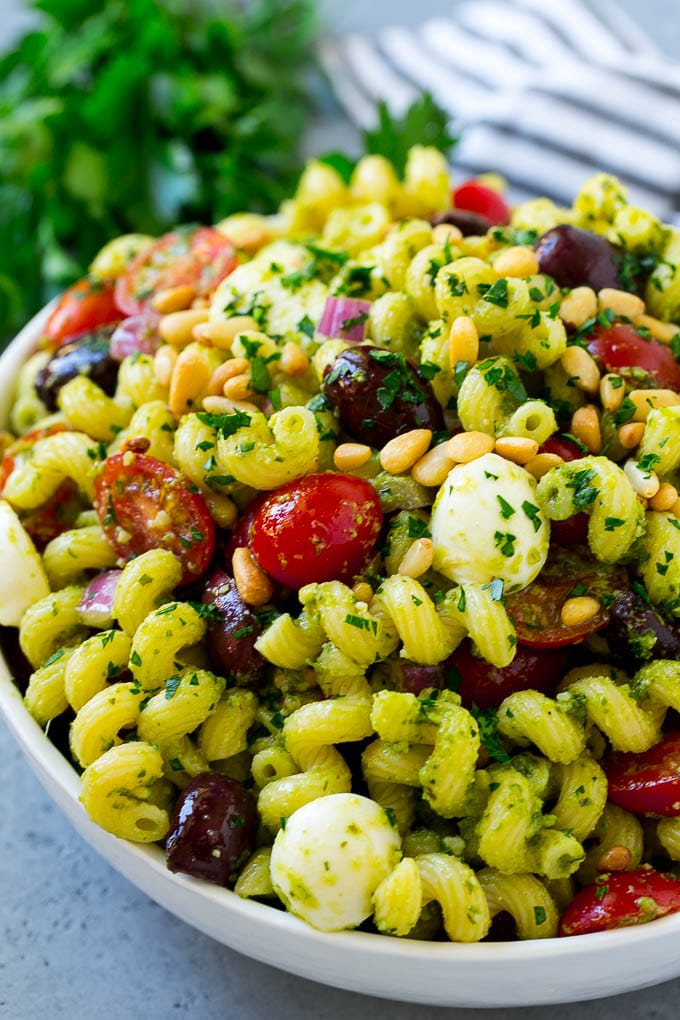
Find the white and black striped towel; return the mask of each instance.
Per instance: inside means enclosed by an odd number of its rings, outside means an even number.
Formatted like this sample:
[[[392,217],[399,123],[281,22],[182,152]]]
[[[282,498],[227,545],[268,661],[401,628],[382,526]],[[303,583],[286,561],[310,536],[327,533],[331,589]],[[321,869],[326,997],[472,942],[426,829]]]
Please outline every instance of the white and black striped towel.
[[[680,66],[667,61],[652,41],[610,0],[470,0],[447,16],[425,21],[417,29],[387,26],[374,37],[354,35],[321,43],[320,58],[336,95],[352,120],[363,129],[374,124],[376,101],[384,99],[393,113],[401,113],[423,89],[429,90],[464,133],[454,155],[454,168],[468,176],[493,169],[508,178],[514,202],[539,193],[568,204],[587,176],[599,168],[614,173],[630,186],[632,200],[668,219],[680,220]]]

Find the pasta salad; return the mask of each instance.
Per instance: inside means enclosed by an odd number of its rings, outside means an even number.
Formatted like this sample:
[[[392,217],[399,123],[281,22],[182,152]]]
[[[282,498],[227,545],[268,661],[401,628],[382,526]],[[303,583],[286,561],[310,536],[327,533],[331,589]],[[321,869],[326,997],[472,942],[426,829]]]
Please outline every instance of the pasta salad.
[[[130,234],[111,241],[51,311],[41,345],[19,372],[0,468],[0,620],[7,649],[17,634],[25,669],[15,669],[27,709],[81,772],[83,808],[95,822],[119,838],[163,845],[168,867],[290,911],[322,931],[361,927],[389,936],[460,941],[581,934],[646,921],[680,909],[680,624],[680,233],[629,202],[620,182],[602,173],[587,181],[569,210],[541,198],[510,210],[492,178],[452,187],[442,154],[418,145],[409,154],[403,181],[382,156],[363,157],[347,180],[332,164],[314,160],[276,217],[237,214],[212,227],[182,227],[158,239]]]

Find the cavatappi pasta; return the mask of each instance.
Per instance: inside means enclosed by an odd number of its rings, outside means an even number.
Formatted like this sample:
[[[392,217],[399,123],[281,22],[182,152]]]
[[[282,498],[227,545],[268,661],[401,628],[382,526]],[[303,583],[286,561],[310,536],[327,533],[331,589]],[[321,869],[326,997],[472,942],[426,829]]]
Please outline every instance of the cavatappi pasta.
[[[680,780],[664,795],[660,777],[680,746],[672,719],[680,709],[680,273],[677,231],[629,204],[620,183],[602,174],[587,182],[570,210],[530,201],[497,226],[452,210],[447,166],[436,150],[413,148],[402,181],[383,157],[363,157],[348,182],[322,160],[308,164],[295,196],[273,218],[242,214],[210,228],[112,242],[92,263],[91,289],[113,292],[124,324],[88,320],[75,339],[49,323],[42,344],[19,372],[8,434],[2,436],[0,624],[15,628],[31,674],[17,677],[28,710],[46,731],[60,717],[69,725],[66,752],[82,774],[82,804],[93,820],[119,838],[165,844],[169,866],[287,909],[324,931],[364,925],[385,936],[475,942],[495,933],[494,918],[504,914],[521,940],[556,936],[575,897],[603,873],[652,865],[669,872],[680,859]],[[625,754],[655,792],[649,800],[630,789]],[[187,835],[192,810],[211,832]]]

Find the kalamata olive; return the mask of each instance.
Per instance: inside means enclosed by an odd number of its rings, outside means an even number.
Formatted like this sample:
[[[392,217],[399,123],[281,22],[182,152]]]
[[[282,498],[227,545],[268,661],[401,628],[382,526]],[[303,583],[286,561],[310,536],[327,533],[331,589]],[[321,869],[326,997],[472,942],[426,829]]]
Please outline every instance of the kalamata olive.
[[[403,355],[373,346],[360,346],[345,349],[326,370],[322,386],[325,394],[339,415],[341,427],[352,437],[375,447],[380,447],[396,436],[416,428],[443,429],[443,414],[428,383],[419,378],[415,365]]]
[[[399,670],[401,677],[401,685],[403,691],[417,695],[426,688],[434,688],[441,689],[444,685],[444,664],[430,665],[424,665],[406,660],[399,660]]]
[[[603,288],[619,288],[621,284],[618,271],[618,250],[603,238],[589,231],[567,224],[560,224],[547,232],[538,241],[536,249],[540,272],[551,276],[560,287],[574,287],[586,285],[597,291]]]
[[[633,591],[626,591],[617,595],[611,606],[609,624],[602,634],[608,640],[612,660],[628,669],[632,663],[637,664],[656,659],[680,659],[680,629],[662,618],[653,606],[645,602],[640,595]]]
[[[462,209],[453,209],[438,213],[431,217],[429,221],[433,227],[442,224],[446,224],[456,226],[464,236],[484,236],[492,225],[490,221],[473,212]]]
[[[238,872],[254,849],[258,822],[255,800],[240,782],[217,773],[204,773],[195,777],[180,795],[175,808],[166,845],[166,863],[171,871],[184,873],[222,885],[232,885],[238,876]]]
[[[39,397],[50,411],[56,411],[59,390],[70,380],[81,374],[86,375],[110,396],[115,392],[119,365],[110,355],[110,339],[115,328],[113,324],[81,335],[60,348],[38,374],[35,381],[35,388]]]
[[[209,621],[207,635],[207,648],[212,667],[221,675],[225,676],[237,685],[256,689],[262,681],[266,661],[253,646],[261,630],[256,618],[242,599],[233,580],[225,571],[215,570],[208,579],[202,595],[202,603],[213,606],[218,618]]]

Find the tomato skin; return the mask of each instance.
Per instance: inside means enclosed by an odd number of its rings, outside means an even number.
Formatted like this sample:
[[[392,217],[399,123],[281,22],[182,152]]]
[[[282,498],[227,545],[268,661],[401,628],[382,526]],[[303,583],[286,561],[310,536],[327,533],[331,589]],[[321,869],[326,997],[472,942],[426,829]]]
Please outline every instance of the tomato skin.
[[[606,371],[627,374],[624,370],[637,367],[648,373],[650,380],[655,387],[680,390],[680,366],[669,349],[656,342],[650,341],[640,336],[633,326],[623,323],[616,323],[608,328],[598,326],[588,342],[588,351]]]
[[[74,337],[94,330],[101,326],[117,322],[124,317],[116,302],[114,284],[92,280],[86,277],[75,283],[63,293],[47,322],[44,335],[49,347],[57,348]]]
[[[148,308],[155,293],[165,289],[183,285],[190,285],[196,288],[197,296],[208,297],[218,285],[237,265],[234,248],[228,238],[212,227],[201,227],[194,231],[174,231],[161,236],[155,243],[141,251],[133,260],[124,273],[116,282],[115,292],[118,305],[129,316],[139,314]]]
[[[558,936],[582,935],[645,923],[666,915],[680,911],[680,881],[649,867],[642,867],[631,871],[618,872],[600,876],[594,884],[584,888],[576,895],[563,914],[558,931]]]
[[[259,563],[274,579],[289,587],[297,589],[306,584],[336,579],[349,580],[364,566],[372,552],[382,524],[382,513],[379,496],[368,482],[355,476],[340,473],[329,472],[304,476],[276,490],[261,504],[251,527],[251,549]]]
[[[651,814],[667,817],[680,816],[680,731],[665,733],[662,741],[647,751],[638,754],[613,751],[603,763],[608,780],[610,801],[635,814]]]
[[[550,521],[551,537],[558,545],[566,547],[586,543],[589,518],[585,512],[575,514],[563,521]],[[549,438],[539,448],[539,453],[553,453],[560,457],[566,462],[581,458],[584,454],[575,441],[559,434]]]
[[[472,179],[463,183],[452,191],[452,201],[454,208],[461,209],[478,214],[488,221],[490,226],[495,225],[507,225],[510,221],[510,210],[507,204],[498,192],[476,180]]]
[[[563,673],[568,654],[561,649],[534,649],[518,647],[515,657],[509,666],[501,668],[495,667],[482,658],[472,655],[470,640],[465,640],[446,661],[444,670],[455,668],[463,679],[458,691],[464,707],[469,708],[474,704],[480,709],[497,708],[508,695],[518,691],[534,689],[547,694],[553,692]]]
[[[172,467],[150,456],[127,453],[109,456],[95,483],[94,506],[101,525],[109,540],[120,556],[127,560],[153,548],[167,549],[175,554],[184,569],[181,585],[193,580],[204,572],[212,558],[215,542],[215,526],[202,494],[193,491],[181,475]]]

